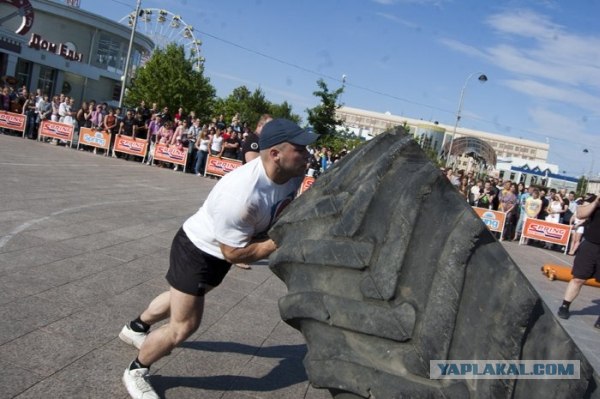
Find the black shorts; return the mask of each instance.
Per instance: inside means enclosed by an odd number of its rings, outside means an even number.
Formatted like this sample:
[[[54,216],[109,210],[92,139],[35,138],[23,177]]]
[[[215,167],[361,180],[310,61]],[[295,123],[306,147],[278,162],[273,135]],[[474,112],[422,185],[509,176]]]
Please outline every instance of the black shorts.
[[[170,264],[169,269],[166,275],[166,279],[173,288],[185,293],[196,296],[203,296],[209,287],[215,287],[220,284],[231,267],[231,263],[208,254],[196,247],[190,240],[182,228],[180,228],[173,240],[170,253]]]
[[[583,240],[577,250],[577,252],[572,270],[573,277],[585,280],[594,277],[596,281],[600,282],[600,244],[592,243],[586,240]]]

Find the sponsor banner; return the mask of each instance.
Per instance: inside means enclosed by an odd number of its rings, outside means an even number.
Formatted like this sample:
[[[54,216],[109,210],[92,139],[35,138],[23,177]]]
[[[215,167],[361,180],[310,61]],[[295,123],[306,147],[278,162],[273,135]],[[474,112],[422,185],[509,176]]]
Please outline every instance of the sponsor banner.
[[[24,134],[26,122],[26,116],[24,115],[11,112],[4,111],[0,111],[0,128],[2,128],[23,132]]]
[[[571,231],[570,226],[562,224],[549,222],[542,220],[530,218],[526,218],[524,224],[522,234],[522,238],[528,238],[552,243],[567,247]]]
[[[74,131],[74,126],[71,124],[67,124],[45,120],[41,122],[39,130],[39,136],[45,136],[50,137],[61,140],[72,142],[73,135]]]
[[[137,140],[131,137],[127,136],[120,135],[116,135],[113,151],[118,152],[144,157],[146,156],[148,142],[144,139]]]
[[[79,144],[81,144],[108,150],[110,146],[111,136],[110,138],[110,133],[99,131],[89,128],[81,127],[79,134]]]
[[[188,149],[180,150],[173,146],[169,147],[168,145],[164,144],[156,144],[153,156],[155,161],[162,161],[185,166],[187,161]]]
[[[310,188],[315,181],[315,178],[312,176],[307,176],[309,175],[305,176],[300,187],[300,194],[304,192]]]
[[[576,380],[580,379],[580,360],[461,360],[457,361],[449,360],[430,360],[430,379],[447,379],[451,380],[466,379],[572,379]]]
[[[209,154],[206,165],[206,173],[212,175],[219,176],[223,176],[228,173],[242,165],[242,161],[232,159],[228,158],[220,158]]]
[[[503,233],[503,231],[506,219],[506,213],[499,211],[495,211],[484,208],[473,207],[473,209],[478,215],[491,232],[492,231]]]

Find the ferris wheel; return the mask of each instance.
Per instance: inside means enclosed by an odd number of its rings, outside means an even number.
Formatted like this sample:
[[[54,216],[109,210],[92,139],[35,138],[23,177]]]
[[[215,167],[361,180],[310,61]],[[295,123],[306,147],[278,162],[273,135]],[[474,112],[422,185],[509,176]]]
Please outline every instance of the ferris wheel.
[[[193,26],[189,25],[178,15],[176,15],[167,10],[154,8],[146,8],[141,10],[138,18],[136,30],[137,31],[147,36],[154,41],[156,48],[164,48],[169,44],[174,43],[182,46],[188,58],[192,63],[195,70],[202,71],[205,59],[200,54],[200,49],[202,41],[195,37]],[[119,23],[127,23],[131,28],[134,23],[135,11],[120,19]]]

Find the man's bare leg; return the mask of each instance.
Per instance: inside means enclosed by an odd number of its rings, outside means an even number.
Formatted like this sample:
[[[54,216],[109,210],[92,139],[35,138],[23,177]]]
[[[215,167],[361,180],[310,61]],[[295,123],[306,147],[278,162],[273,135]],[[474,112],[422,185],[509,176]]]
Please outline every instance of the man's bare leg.
[[[564,299],[565,301],[572,302],[579,294],[582,287],[585,282],[585,280],[576,278],[572,278],[569,282],[567,288],[565,292]]]
[[[153,331],[147,337],[142,346],[138,355],[138,361],[142,364],[149,366],[164,356],[170,353],[175,347],[186,339],[197,330],[200,324],[202,317],[204,305],[204,296],[199,297],[184,293],[171,287],[168,298],[162,294],[154,300],[146,311],[142,314],[142,318],[147,317],[159,317],[165,314],[164,305],[165,301],[170,302],[170,318],[168,323]]]
[[[570,317],[569,308],[571,303],[578,295],[582,287],[586,280],[576,278],[572,278],[569,282],[565,293],[563,302],[559,309],[557,314],[560,318],[567,319]]]
[[[170,291],[166,291],[161,294],[151,301],[146,310],[140,315],[140,319],[147,324],[152,325],[169,317],[170,307]]]

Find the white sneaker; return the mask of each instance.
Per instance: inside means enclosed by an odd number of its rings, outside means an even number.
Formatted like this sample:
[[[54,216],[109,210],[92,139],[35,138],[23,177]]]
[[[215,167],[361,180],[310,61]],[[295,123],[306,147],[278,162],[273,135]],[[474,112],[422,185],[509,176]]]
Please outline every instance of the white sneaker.
[[[178,171],[178,165],[175,165],[173,169],[174,171]]]
[[[147,336],[147,333],[136,332],[131,329],[127,323],[122,329],[119,334],[119,338],[124,342],[128,344],[133,346],[139,350]]]
[[[147,380],[149,376],[149,371],[147,368],[143,368],[131,370],[128,367],[123,374],[122,380],[130,396],[135,399],[159,399],[158,395]]]

